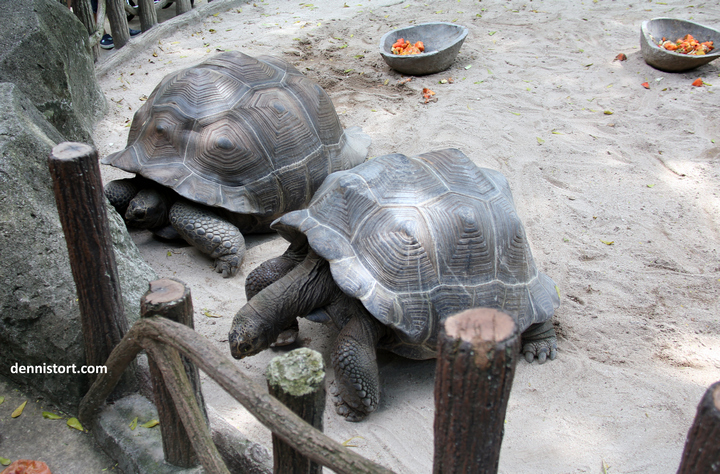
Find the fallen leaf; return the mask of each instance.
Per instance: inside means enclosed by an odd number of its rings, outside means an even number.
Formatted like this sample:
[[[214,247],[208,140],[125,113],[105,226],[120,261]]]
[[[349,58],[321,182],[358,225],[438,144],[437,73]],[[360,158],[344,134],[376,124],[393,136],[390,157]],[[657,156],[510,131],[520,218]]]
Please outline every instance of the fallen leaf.
[[[0,457],[0,464],[4,466],[8,466],[11,462],[12,461],[6,458]]]
[[[543,144],[545,141],[539,137],[536,137],[537,141],[539,144]]]
[[[701,87],[703,84],[703,80],[700,78],[699,78],[692,82],[692,86]]]
[[[80,431],[84,431],[83,427],[77,418],[73,417],[67,420],[67,426],[70,426],[69,427]]]
[[[641,84],[644,88],[649,89],[650,89],[650,86],[648,82],[645,82]]]
[[[354,436],[349,439],[343,442],[342,445],[348,447],[357,447],[357,445],[351,444],[349,443],[354,439],[364,439],[363,437],[359,436]]]
[[[62,419],[62,416],[56,414],[48,411],[43,411],[42,414],[43,418],[53,420]]]
[[[132,431],[134,431],[136,429],[138,421],[138,417],[135,417],[131,422],[129,426],[131,430]]]
[[[157,420],[153,419],[139,426],[146,428],[152,428],[158,425],[159,425],[160,422]]]
[[[621,53],[616,56],[615,60],[622,61],[623,61],[627,60],[627,56],[623,53]]]
[[[22,413],[24,409],[27,404],[27,400],[26,400],[18,407],[12,412],[11,416],[12,418],[16,418],[20,416]]]
[[[613,245],[614,243],[614,241],[606,241],[601,239],[601,242],[607,245]]]
[[[218,314],[214,313],[207,309],[203,309],[202,312],[206,317],[213,318],[221,318],[222,316]]]
[[[4,401],[4,397],[0,397],[0,403],[1,405]]]

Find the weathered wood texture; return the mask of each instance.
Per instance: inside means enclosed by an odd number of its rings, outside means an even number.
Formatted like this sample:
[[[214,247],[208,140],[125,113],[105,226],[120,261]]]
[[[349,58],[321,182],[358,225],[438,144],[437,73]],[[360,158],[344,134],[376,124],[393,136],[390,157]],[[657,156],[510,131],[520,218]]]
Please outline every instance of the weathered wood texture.
[[[323,418],[325,405],[324,366],[322,355],[305,347],[274,358],[271,362],[266,373],[269,392],[273,396],[304,420],[318,430],[323,432]],[[316,463],[286,443],[277,435],[273,433],[272,438],[273,444],[274,474],[321,474],[322,466]]]
[[[176,0],[176,15],[180,15],[189,12],[192,8],[192,6],[190,0]]]
[[[709,387],[698,406],[696,416],[688,434],[679,469],[678,474],[720,473],[720,381]]]
[[[137,355],[139,351],[159,341],[179,351],[190,359],[206,374],[237,400],[264,425],[277,434],[287,443],[314,461],[327,467],[338,473],[390,473],[393,472],[353,452],[309,425],[235,367],[234,363],[194,331],[184,326],[160,317],[142,319],[135,324],[107,361],[108,373],[99,376],[80,404],[79,417],[84,426],[92,426],[106,397],[112,390],[117,380],[113,375]],[[191,441],[196,440],[200,435],[191,435]],[[206,461],[200,459],[203,466],[207,468]],[[194,401],[189,397],[184,399],[189,403]],[[196,452],[202,453],[195,445]]]
[[[158,412],[162,437],[165,460],[171,464],[182,467],[189,467],[197,465],[198,459],[181,416],[176,407],[172,397],[164,380],[163,374],[154,359],[150,357],[149,364],[155,402]],[[145,318],[159,315],[193,329],[193,307],[190,291],[183,282],[172,279],[161,279],[149,283],[150,288],[141,299],[141,316]],[[207,425],[207,416],[200,384],[199,372],[196,366],[183,356],[181,359],[195,399]]]
[[[111,29],[111,33],[113,40],[114,48],[120,49],[127,44],[130,38],[127,16],[124,6],[126,0],[105,0],[107,3],[107,14]],[[99,0],[100,2],[104,0]]]
[[[139,11],[141,29],[143,32],[147,31],[158,23],[157,14],[153,0],[140,0],[137,2]]]
[[[97,152],[93,147],[81,143],[65,142],[54,147],[49,158],[49,165],[60,220],[67,244],[71,268],[77,291],[80,310],[86,365],[99,366],[104,364],[113,350],[129,329],[125,315],[115,257],[106,210]],[[133,390],[137,387],[133,363],[120,384],[118,393]],[[91,383],[95,376],[90,376]]]
[[[513,318],[496,310],[479,308],[468,310],[448,318],[441,329],[438,344],[435,391],[434,450],[433,473],[497,473],[506,410],[519,351],[520,339]]]
[[[99,55],[99,41],[100,37],[95,35],[97,29],[96,22],[96,14],[92,9],[90,0],[72,0],[72,9],[75,15],[85,27],[89,38],[94,60],[96,61]],[[104,2],[100,2],[103,4],[103,23],[105,13]]]

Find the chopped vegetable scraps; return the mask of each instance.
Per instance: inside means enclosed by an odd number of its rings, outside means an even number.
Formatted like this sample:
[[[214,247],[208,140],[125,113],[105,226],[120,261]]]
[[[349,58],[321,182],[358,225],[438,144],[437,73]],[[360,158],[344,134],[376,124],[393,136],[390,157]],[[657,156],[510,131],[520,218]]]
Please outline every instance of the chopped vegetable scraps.
[[[404,38],[399,38],[393,45],[391,50],[393,54],[404,55],[419,54],[425,51],[425,47],[422,41],[419,41],[413,44],[409,42],[404,40]]]
[[[430,101],[431,97],[435,95],[435,92],[431,90],[428,88],[423,88],[423,96],[425,100],[425,103],[428,103]]]
[[[703,86],[703,80],[700,78],[699,78],[692,82],[692,86],[700,87]]]
[[[650,86],[648,82],[644,82],[641,84],[644,88],[649,89],[650,89]]]
[[[692,55],[705,55],[714,49],[713,41],[699,42],[692,35],[688,34],[685,37],[677,39],[675,42],[669,41],[664,36],[659,44],[659,47],[678,53]]]

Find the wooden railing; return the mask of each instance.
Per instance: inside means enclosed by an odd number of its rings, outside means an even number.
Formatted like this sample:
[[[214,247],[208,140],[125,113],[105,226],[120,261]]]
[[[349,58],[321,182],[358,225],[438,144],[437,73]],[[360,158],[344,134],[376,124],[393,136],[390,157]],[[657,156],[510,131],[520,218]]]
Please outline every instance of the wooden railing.
[[[82,329],[89,364],[105,364],[108,372],[97,377],[79,406],[79,418],[89,428],[111,394],[135,389],[127,375],[141,349],[146,351],[151,361],[151,378],[161,426],[165,457],[172,465],[187,466],[200,462],[208,473],[228,473],[227,468],[211,438],[197,372],[201,369],[273,432],[275,472],[316,473],[322,464],[339,473],[390,473],[386,468],[355,453],[320,432],[322,411],[307,407],[324,405],[324,390],[319,390],[306,400],[296,400],[276,389],[270,390],[294,407],[293,411],[245,375],[228,358],[193,330],[190,290],[179,280],[164,279],[153,282],[141,302],[142,318],[127,331],[113,259],[96,150],[80,143],[62,143],[54,148],[49,161],[58,206],[80,301]],[[521,340],[512,317],[491,309],[471,309],[446,319],[439,336],[435,389],[434,454],[433,473],[497,473],[506,410]],[[720,463],[720,450],[716,449],[720,428],[720,381],[709,388],[699,406],[695,421],[689,432],[679,473],[712,472]],[[294,412],[305,413],[304,420]]]
[[[85,26],[89,35],[90,45],[97,60],[98,54],[98,44],[103,35],[106,15],[110,25],[114,48],[119,49],[125,46],[130,38],[127,14],[139,16],[141,29],[143,33],[158,24],[157,12],[173,1],[176,6],[176,16],[189,12],[192,8],[191,0],[161,0],[156,3],[152,0],[137,0],[136,6],[132,7],[124,0],[98,0],[97,12],[93,12],[90,0],[72,0],[72,7],[75,14]]]

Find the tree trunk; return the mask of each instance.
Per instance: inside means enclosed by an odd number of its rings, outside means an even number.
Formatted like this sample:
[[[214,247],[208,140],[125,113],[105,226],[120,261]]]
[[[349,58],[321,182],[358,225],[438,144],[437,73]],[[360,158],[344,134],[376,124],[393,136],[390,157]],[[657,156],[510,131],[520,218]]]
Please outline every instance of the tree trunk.
[[[49,158],[49,162],[57,208],[67,244],[71,268],[77,291],[80,310],[86,365],[103,366],[112,351],[128,330],[128,323],[125,315],[115,257],[106,210],[106,199],[103,192],[97,152],[93,147],[81,143],[65,142],[54,147]],[[133,364],[120,383],[115,395],[135,390],[137,384]],[[89,382],[93,382],[97,375],[89,375]]]
[[[679,469],[678,474],[720,473],[720,382],[716,382],[707,390],[698,406],[696,416],[688,434]]]
[[[449,318],[445,322],[439,337],[435,389],[434,450],[434,473],[497,473],[503,433],[505,415],[519,349],[520,339],[514,321],[510,316],[493,309],[478,308],[465,311]]]

